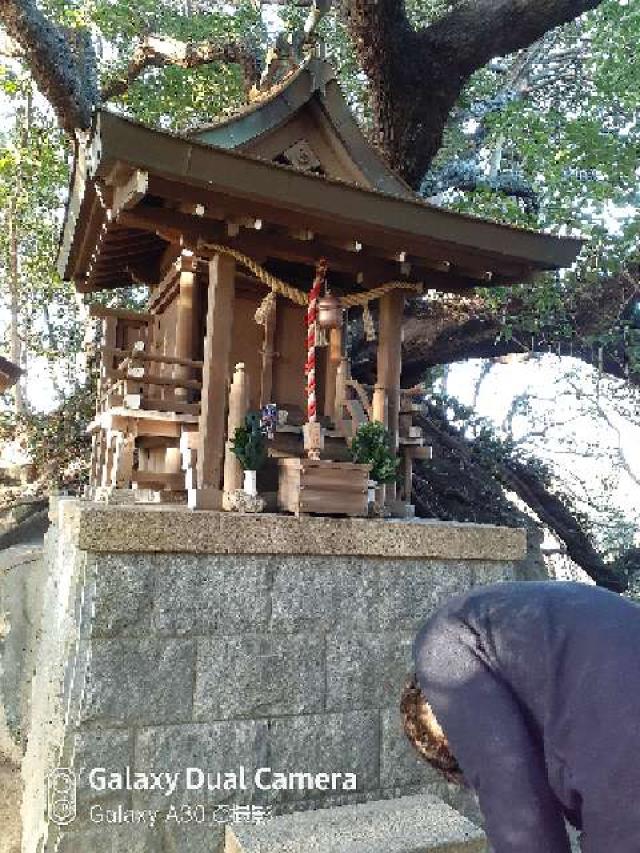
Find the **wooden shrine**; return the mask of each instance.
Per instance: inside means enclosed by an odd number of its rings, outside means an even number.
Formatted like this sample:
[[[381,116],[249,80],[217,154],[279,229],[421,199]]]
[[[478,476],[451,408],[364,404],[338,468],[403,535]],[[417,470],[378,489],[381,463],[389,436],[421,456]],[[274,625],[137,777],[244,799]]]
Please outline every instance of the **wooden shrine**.
[[[259,491],[289,510],[362,514],[366,472],[350,470],[349,442],[360,423],[377,419],[386,425],[403,465],[400,480],[387,486],[386,501],[393,510],[410,501],[412,460],[429,455],[419,430],[412,424],[413,398],[401,389],[402,320],[405,301],[428,289],[464,294],[479,286],[530,282],[538,273],[572,264],[580,241],[526,231],[443,210],[424,202],[389,168],[363,136],[344,101],[329,62],[312,57],[234,116],[183,136],[152,129],[100,110],[90,137],[77,150],[59,258],[60,273],[85,294],[144,285],[149,293],[146,311],[115,310],[94,302],[90,312],[101,325],[97,414],[91,426],[93,447],[90,494],[161,501],[188,501],[192,507],[222,508],[226,496],[241,486],[241,471],[229,443],[246,412],[274,403],[280,413],[269,444],[269,462],[259,474]],[[373,306],[377,317],[377,383],[367,388],[353,379],[340,323],[316,336],[317,310],[329,290],[335,311],[362,312],[371,333]],[[332,483],[328,494],[357,482],[360,498],[341,502],[313,497],[313,477]],[[327,474],[321,476],[297,462],[311,456]]]

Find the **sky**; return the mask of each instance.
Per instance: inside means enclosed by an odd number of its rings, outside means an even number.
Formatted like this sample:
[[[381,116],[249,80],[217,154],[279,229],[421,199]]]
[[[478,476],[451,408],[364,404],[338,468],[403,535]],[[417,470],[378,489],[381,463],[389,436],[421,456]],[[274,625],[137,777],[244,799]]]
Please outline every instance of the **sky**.
[[[632,418],[623,417],[618,410],[625,407],[612,405],[604,393],[600,401],[603,410],[611,421],[612,427],[598,413],[592,399],[598,378],[597,371],[575,359],[546,355],[532,361],[515,358],[495,363],[488,377],[484,380],[474,402],[474,391],[483,363],[476,360],[451,366],[447,379],[447,392],[469,406],[474,405],[477,412],[500,429],[514,399],[525,392],[530,396],[530,414],[514,418],[513,433],[514,440],[523,442],[523,452],[532,447],[537,455],[552,463],[561,482],[573,487],[581,479],[605,495],[606,483],[611,483],[607,498],[608,506],[617,508],[624,517],[640,525],[640,455],[637,450],[640,445],[640,408],[636,397],[634,418],[632,400],[627,404]],[[621,390],[622,383],[602,377],[603,389]],[[632,473],[627,473],[621,461],[623,453]],[[527,441],[525,437],[533,431],[537,434]],[[635,543],[640,546],[640,536]]]

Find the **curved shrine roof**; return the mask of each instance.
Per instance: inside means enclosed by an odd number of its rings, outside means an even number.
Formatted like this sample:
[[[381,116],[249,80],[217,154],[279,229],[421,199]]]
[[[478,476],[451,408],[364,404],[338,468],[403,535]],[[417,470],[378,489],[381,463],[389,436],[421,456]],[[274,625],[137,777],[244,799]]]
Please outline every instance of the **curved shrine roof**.
[[[437,208],[416,195],[388,166],[362,134],[346,103],[328,62],[312,59],[238,114],[182,135],[149,128],[106,111],[99,111],[90,139],[77,151],[59,256],[60,273],[85,291],[161,281],[172,244],[198,249],[208,242],[228,244],[263,262],[278,260],[313,265],[319,257],[327,257],[330,269],[341,275],[343,287],[361,290],[391,279],[423,281],[427,287],[457,292],[478,286],[511,284],[528,280],[538,272],[571,265],[582,243],[577,239],[555,237]]]

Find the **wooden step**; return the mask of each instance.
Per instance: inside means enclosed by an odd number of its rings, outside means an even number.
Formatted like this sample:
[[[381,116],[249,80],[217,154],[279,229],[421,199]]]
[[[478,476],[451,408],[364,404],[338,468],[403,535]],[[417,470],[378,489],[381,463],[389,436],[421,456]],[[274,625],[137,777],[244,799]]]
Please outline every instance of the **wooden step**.
[[[131,475],[132,482],[143,488],[163,490],[181,491],[185,491],[185,478],[184,473],[148,471],[144,471],[134,470]]]

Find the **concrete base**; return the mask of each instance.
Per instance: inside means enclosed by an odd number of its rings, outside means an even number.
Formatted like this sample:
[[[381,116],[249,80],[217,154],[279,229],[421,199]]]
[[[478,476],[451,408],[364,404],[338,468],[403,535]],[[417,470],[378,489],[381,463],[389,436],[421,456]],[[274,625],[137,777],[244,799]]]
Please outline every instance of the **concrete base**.
[[[388,814],[378,822],[410,828],[411,820],[391,798],[427,794],[445,797],[447,785],[411,749],[401,730],[397,701],[410,668],[413,637],[424,620],[444,600],[477,584],[533,577],[523,531],[489,526],[361,519],[305,518],[189,510],[185,507],[114,506],[60,498],[46,542],[46,577],[38,585],[44,617],[37,627],[37,666],[19,669],[26,674],[35,671],[30,693],[30,735],[24,760],[23,853],[223,853],[225,826],[210,822],[218,805],[269,806],[276,815],[307,811],[327,817],[336,808],[379,801]],[[77,817],[70,826],[55,826],[44,813],[47,774],[55,767],[70,767],[77,775]],[[153,787],[102,789],[91,784],[92,767],[116,774],[127,768],[142,774],[176,773],[176,786],[169,794]],[[329,772],[353,777],[353,784],[270,785],[265,767],[282,779],[291,774],[319,780]],[[106,822],[105,809],[154,813],[154,820],[135,827]],[[174,811],[185,804],[204,807],[208,821],[198,825],[175,822]],[[325,849],[392,853],[401,847],[360,845]],[[212,783],[190,786],[189,767],[211,775]],[[220,788],[217,773],[234,775],[231,788]],[[466,807],[462,801],[446,799],[456,809]],[[414,831],[424,839],[424,821]]]
[[[257,826],[239,825],[227,828],[225,853],[338,853],[445,853],[484,853],[487,849],[484,833],[437,797],[426,795],[420,795],[282,816]]]
[[[0,760],[0,827],[2,827],[0,834],[0,853],[20,853],[21,847],[21,833],[20,812],[22,787],[19,764],[14,764]]]

